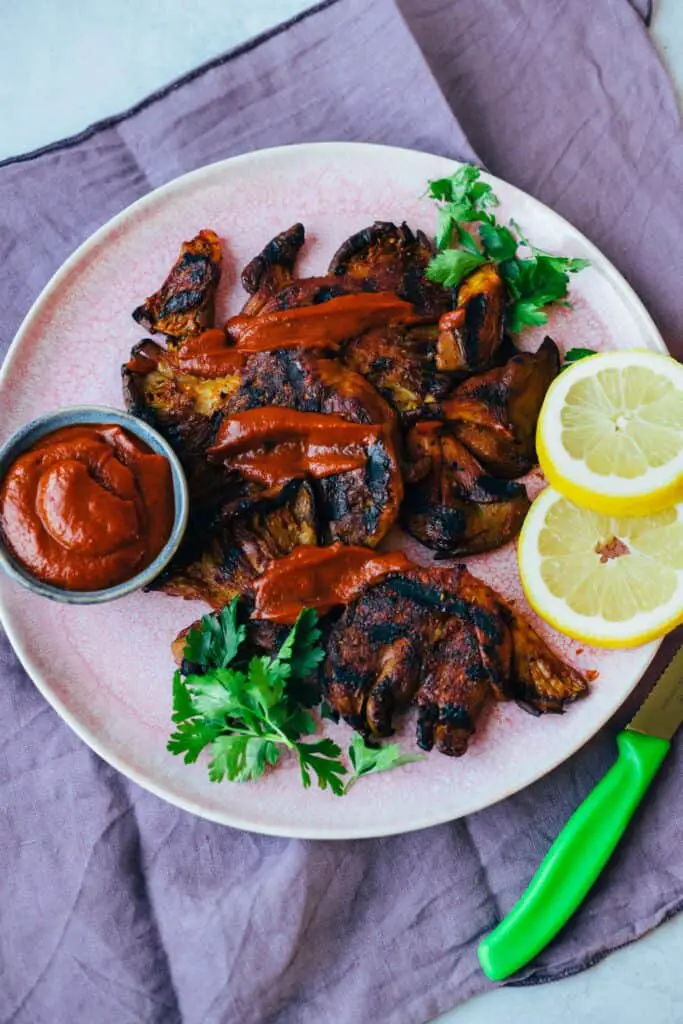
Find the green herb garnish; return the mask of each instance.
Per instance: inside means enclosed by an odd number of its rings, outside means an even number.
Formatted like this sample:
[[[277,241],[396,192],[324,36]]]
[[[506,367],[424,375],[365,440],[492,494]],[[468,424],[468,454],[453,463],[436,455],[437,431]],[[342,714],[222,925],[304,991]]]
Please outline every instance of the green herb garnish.
[[[564,359],[563,370],[581,360],[596,354],[596,351],[588,348],[572,348],[566,352]]]
[[[320,712],[321,718],[327,720],[335,722],[335,723],[339,721],[339,716],[329,704],[324,699],[320,706]]]
[[[508,297],[506,321],[509,330],[515,334],[526,327],[547,323],[547,315],[543,310],[549,304],[565,300],[569,285],[569,275],[580,271],[590,264],[587,260],[554,256],[531,245],[512,220],[509,226],[499,224],[491,210],[500,204],[490,185],[480,181],[480,169],[466,164],[450,177],[429,182],[427,194],[439,204],[436,243],[439,251],[426,268],[426,277],[448,288],[454,288],[478,266],[488,262],[495,264],[505,283]],[[462,226],[470,223],[478,223],[478,237]]]
[[[177,728],[168,741],[168,751],[183,756],[186,763],[194,762],[205,747],[210,746],[212,757],[208,768],[211,781],[246,781],[262,777],[268,765],[276,765],[283,751],[290,751],[298,758],[303,786],[308,787],[314,775],[321,789],[329,787],[335,794],[342,795],[344,788],[341,778],[348,771],[339,758],[342,750],[328,738],[304,743],[301,738],[317,731],[313,714],[302,708],[292,696],[292,686],[304,683],[323,658],[316,613],[308,608],[302,612],[275,657],[256,656],[246,659],[241,650],[246,634],[245,626],[237,623],[238,603],[236,599],[217,616],[204,615],[199,629],[189,631],[184,655],[192,667],[202,669],[202,674],[175,672],[173,684],[173,720]]]
[[[204,615],[198,628],[187,633],[184,655],[190,671],[174,673],[172,721],[177,725],[166,746],[171,753],[183,756],[185,763],[194,763],[207,746],[213,754],[207,770],[212,782],[257,780],[288,751],[297,757],[303,786],[308,789],[314,777],[321,789],[329,788],[335,795],[343,796],[360,777],[421,759],[419,755],[403,755],[396,744],[378,748],[368,747],[360,735],[354,735],[347,754],[354,771],[345,786],[343,778],[349,771],[340,759],[341,749],[329,737],[307,742],[301,739],[317,731],[315,717],[300,705],[310,694],[310,678],[324,657],[316,611],[303,609],[275,657],[245,655],[246,626],[238,622],[239,604],[237,598],[217,615]],[[333,717],[333,711],[323,704],[322,717]]]
[[[352,739],[348,752],[354,773],[344,786],[344,793],[348,792],[355,783],[359,779],[369,774],[383,772],[410,763],[422,760],[422,755],[403,754],[398,744],[390,744],[379,747],[372,747],[367,744],[361,735],[355,734]]]
[[[477,267],[486,263],[486,259],[483,255],[471,253],[460,249],[444,249],[433,258],[428,265],[425,272],[428,278],[447,287],[455,287]]]

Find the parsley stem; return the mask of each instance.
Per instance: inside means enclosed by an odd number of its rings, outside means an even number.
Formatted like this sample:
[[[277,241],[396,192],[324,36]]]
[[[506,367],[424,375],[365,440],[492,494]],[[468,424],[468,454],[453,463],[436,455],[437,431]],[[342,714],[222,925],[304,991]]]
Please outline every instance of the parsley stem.
[[[279,728],[271,723],[268,719],[258,716],[260,720],[270,727],[274,731],[270,732],[260,732],[253,729],[242,729],[238,727],[229,726],[222,731],[221,735],[239,735],[248,738],[255,738],[280,743],[291,749],[295,749],[295,743],[290,740]]]

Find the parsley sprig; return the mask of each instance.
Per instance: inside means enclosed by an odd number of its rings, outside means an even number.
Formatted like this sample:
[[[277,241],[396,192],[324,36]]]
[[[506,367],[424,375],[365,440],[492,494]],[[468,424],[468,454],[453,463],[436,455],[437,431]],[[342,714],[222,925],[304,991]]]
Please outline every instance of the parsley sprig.
[[[480,169],[471,165],[464,165],[453,176],[429,182],[427,194],[439,204],[436,243],[439,251],[425,270],[428,278],[449,288],[455,287],[477,267],[488,262],[495,263],[506,285],[508,300],[506,319],[508,329],[515,334],[525,327],[547,323],[546,306],[554,302],[566,302],[570,276],[589,266],[589,261],[551,255],[530,244],[513,220],[509,227],[498,223],[493,211],[500,203],[490,184],[480,181]],[[462,225],[475,222],[478,226],[477,237]]]
[[[340,759],[342,749],[327,737],[308,742],[302,739],[315,733],[317,726],[313,714],[299,705],[300,694],[324,657],[316,611],[304,609],[275,656],[245,654],[246,626],[238,621],[239,603],[235,600],[217,615],[204,615],[198,628],[188,632],[184,653],[188,672],[174,672],[172,720],[176,727],[166,746],[172,754],[183,755],[185,763],[194,763],[207,746],[212,754],[208,767],[210,781],[247,781],[260,778],[269,766],[277,765],[283,753],[290,752],[297,757],[303,786],[309,788],[314,777],[321,789],[329,788],[335,795],[343,796],[360,777],[421,759],[419,755],[404,755],[396,744],[375,748],[367,745],[361,736],[354,735],[348,754],[353,770],[347,782],[348,769]]]
[[[277,764],[283,751],[292,751],[298,759],[303,786],[310,787],[313,775],[322,789],[329,788],[339,796],[343,791],[342,777],[348,773],[340,759],[341,749],[328,738],[306,743],[301,738],[317,731],[313,714],[299,706],[289,693],[289,686],[293,681],[303,682],[315,669],[324,656],[315,612],[309,608],[302,612],[275,657],[264,655],[246,658],[242,654],[247,629],[238,623],[238,603],[236,599],[217,616],[203,616],[199,630],[190,630],[186,639],[185,658],[193,667],[203,670],[201,674],[193,672],[185,676],[177,670],[173,682],[173,720],[177,728],[168,741],[169,752],[183,755],[186,763],[194,762],[205,747],[210,746],[212,757],[208,769],[211,781],[247,781],[261,777],[268,766]]]
[[[344,793],[348,793],[351,787],[361,778],[369,774],[383,772],[410,763],[422,760],[422,755],[403,754],[398,744],[389,744],[378,747],[370,747],[359,734],[355,734],[352,739],[348,753],[354,771],[344,788]]]
[[[596,350],[588,348],[572,348],[565,353],[562,370],[565,370],[575,363],[596,354]]]

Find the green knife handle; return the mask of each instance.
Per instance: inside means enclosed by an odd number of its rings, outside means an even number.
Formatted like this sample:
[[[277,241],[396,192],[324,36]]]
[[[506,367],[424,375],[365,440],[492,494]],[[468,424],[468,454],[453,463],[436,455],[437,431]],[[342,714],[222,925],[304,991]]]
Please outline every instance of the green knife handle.
[[[669,741],[631,731],[622,731],[617,738],[619,754],[617,761],[571,817],[555,841],[520,900],[498,926],[480,944],[478,954],[483,971],[493,981],[503,980],[524,966],[549,944],[580,906],[611,856],[669,749]]]

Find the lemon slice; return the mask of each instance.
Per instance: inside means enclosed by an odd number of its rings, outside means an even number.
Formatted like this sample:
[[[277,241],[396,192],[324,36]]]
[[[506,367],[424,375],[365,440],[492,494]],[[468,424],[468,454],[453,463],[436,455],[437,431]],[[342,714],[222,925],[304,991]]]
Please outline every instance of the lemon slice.
[[[559,375],[548,390],[538,421],[537,448],[540,465],[549,483],[575,503],[608,515],[647,515],[683,500],[683,366],[666,355],[634,350],[598,354],[580,361]]]
[[[683,503],[649,516],[627,517],[609,517],[575,505],[550,486],[540,494],[527,515],[518,544],[518,560],[521,580],[527,599],[536,612],[559,631],[584,642],[603,647],[633,647],[661,636],[683,621]]]

